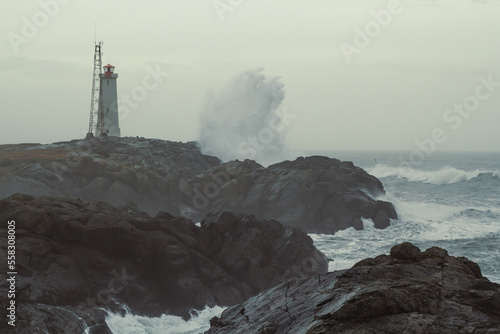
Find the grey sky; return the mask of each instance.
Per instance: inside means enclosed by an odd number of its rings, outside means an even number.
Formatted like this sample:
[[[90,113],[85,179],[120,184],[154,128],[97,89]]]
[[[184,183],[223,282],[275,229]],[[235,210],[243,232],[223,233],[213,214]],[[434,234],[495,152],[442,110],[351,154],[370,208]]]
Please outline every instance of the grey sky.
[[[119,94],[129,94],[156,68],[169,73],[120,123],[122,135],[152,137],[180,141],[197,140],[199,132],[199,117],[208,91],[217,90],[240,72],[261,66],[268,77],[280,76],[286,95],[283,104],[296,116],[288,132],[287,140],[292,147],[324,149],[416,149],[415,140],[431,139],[434,128],[442,129],[447,139],[435,144],[439,150],[483,150],[500,151],[500,85],[486,97],[487,87],[478,88],[483,97],[474,112],[446,112],[456,104],[473,101],[481,78],[500,83],[500,1],[445,0],[401,1],[401,11],[391,15],[390,23],[373,34],[367,47],[352,55],[350,63],[341,50],[342,42],[355,46],[356,28],[364,29],[375,21],[371,11],[387,10],[390,1],[280,0],[220,0],[219,3],[233,3],[233,10],[224,12],[222,21],[214,6],[214,0],[176,0],[116,1],[42,0],[9,2],[0,16],[0,86],[1,92],[0,143],[40,142],[45,143],[84,137],[88,124],[93,63],[94,21],[97,21],[98,39],[105,41],[103,62],[116,66]],[[41,3],[60,3],[53,16],[29,38],[23,37],[24,18],[31,22],[36,18],[43,20]],[[13,47],[13,34],[27,39]]]

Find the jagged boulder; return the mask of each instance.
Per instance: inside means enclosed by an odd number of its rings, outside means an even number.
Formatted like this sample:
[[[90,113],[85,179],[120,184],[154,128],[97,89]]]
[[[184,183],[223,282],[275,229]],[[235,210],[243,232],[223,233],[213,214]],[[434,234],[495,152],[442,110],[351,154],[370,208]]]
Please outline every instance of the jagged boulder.
[[[181,143],[152,139],[108,137],[43,145],[0,145],[0,182],[0,198],[19,192],[38,196],[42,195],[84,199],[90,201],[105,201],[113,205],[132,202],[151,215],[164,211],[200,222],[211,211],[229,211],[255,215],[258,219],[277,220],[286,225],[298,227],[309,233],[331,233],[351,227],[363,229],[363,218],[373,220],[375,228],[386,228],[397,215],[392,204],[376,199],[385,193],[380,181],[352,163],[316,156],[282,162],[266,168],[251,160],[229,162],[224,164],[218,159],[201,153],[195,142]]]
[[[183,206],[183,214],[197,219],[208,210],[228,210],[253,214],[262,219],[276,219],[284,224],[300,228],[310,233],[331,233],[351,227],[363,229],[362,218],[371,219],[376,228],[384,228],[390,225],[390,219],[397,219],[397,214],[392,204],[375,198],[385,193],[381,182],[350,162],[344,162],[326,157],[315,156],[279,163],[265,168],[252,160],[234,161],[214,167],[192,179],[186,180],[190,187],[185,187],[183,202],[191,204]]]
[[[375,258],[362,260],[350,269],[334,272],[303,280],[288,281],[252,297],[244,303],[227,309],[220,318],[216,317],[211,320],[211,328],[205,334],[263,334],[378,333],[412,333],[416,334],[439,333],[451,334],[462,333],[500,333],[500,284],[493,283],[483,276],[477,264],[463,257],[449,256],[446,250],[434,246],[422,252],[412,244],[404,243],[393,248],[390,255],[381,255]]]
[[[192,308],[202,309],[207,305],[234,305],[295,275],[308,276],[327,272],[328,259],[313,246],[312,239],[298,229],[283,226],[275,221],[261,221],[252,216],[227,213],[214,214],[206,218],[200,227],[188,219],[162,212],[153,218],[133,204],[114,207],[106,203],[15,194],[0,201],[0,227],[6,231],[8,221],[14,220],[16,228],[16,267],[18,274],[16,278],[16,301],[19,311],[17,333],[33,333],[33,329],[53,333],[81,333],[86,326],[92,327],[92,333],[107,332],[101,307],[107,307],[116,311],[126,304],[133,313],[157,317],[164,313],[186,316]],[[0,300],[3,306],[7,301],[8,282],[3,279],[0,283]],[[1,250],[7,250],[7,238],[0,238]],[[7,252],[1,251],[0,261],[7,264]],[[4,320],[0,325],[0,332],[7,328]],[[63,324],[64,331],[58,330]]]
[[[76,140],[45,145],[37,144],[0,145],[0,161],[8,159],[8,163],[0,164],[0,198],[6,197],[14,193],[24,193],[36,196],[53,196],[73,198],[80,198],[91,201],[105,201],[113,205],[118,205],[128,202],[134,202],[147,212],[154,215],[157,211],[167,211],[175,214],[179,213],[178,204],[174,199],[180,197],[179,180],[189,178],[221,163],[218,158],[202,154],[195,142],[181,143],[155,139],[107,137],[88,140]]]

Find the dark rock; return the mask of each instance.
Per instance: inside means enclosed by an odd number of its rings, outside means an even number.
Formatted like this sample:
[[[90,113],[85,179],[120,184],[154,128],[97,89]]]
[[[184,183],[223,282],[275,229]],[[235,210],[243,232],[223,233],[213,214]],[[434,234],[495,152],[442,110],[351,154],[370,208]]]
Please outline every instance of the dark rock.
[[[4,167],[9,166],[13,164],[13,161],[11,159],[7,158],[4,158],[0,160],[0,167]]]
[[[449,333],[500,333],[500,284],[493,283],[481,276],[478,265],[462,257],[449,256],[445,250],[435,247],[420,253],[416,247],[408,243],[393,247],[390,256],[385,255],[361,261],[352,268],[298,281],[288,281],[252,297],[242,304],[227,309],[205,334],[258,334],[268,330],[274,334],[297,333],[311,334],[320,333]]]
[[[16,263],[18,267],[16,303],[19,307],[19,333],[34,331],[56,333],[81,333],[86,324],[96,333],[104,333],[108,330],[103,321],[102,306],[117,311],[125,304],[136,314],[158,316],[164,313],[187,316],[192,308],[201,309],[208,305],[232,305],[240,303],[261,291],[292,277],[306,277],[326,273],[328,260],[313,245],[311,238],[298,229],[283,226],[275,221],[261,221],[252,216],[222,212],[208,216],[199,228],[190,220],[163,213],[154,218],[128,204],[118,208],[102,202],[89,202],[60,198],[35,197],[17,194],[0,201],[0,214],[1,228],[6,232],[7,220],[16,220]],[[0,238],[0,262],[7,263],[7,238]],[[0,300],[3,306],[7,301],[7,282],[3,279],[0,283]],[[0,326],[0,331],[7,327],[4,320]]]
[[[363,229],[363,218],[373,220],[375,228],[386,228],[397,216],[393,204],[375,199],[385,192],[379,180],[349,162],[317,156],[301,158],[272,165],[266,168],[251,160],[229,162],[224,164],[218,159],[201,153],[195,142],[181,143],[151,139],[108,137],[43,145],[14,145],[0,146],[0,159],[9,159],[13,162],[0,167],[0,198],[19,192],[36,195],[78,198],[89,201],[105,201],[113,205],[126,204],[132,212],[145,211],[152,216],[162,211],[200,221],[211,211],[241,212],[254,215],[260,219],[277,220],[286,225],[297,227],[312,233],[331,233],[351,227]],[[131,203],[137,203],[137,208],[130,207]]]
[[[18,316],[15,333],[20,334],[47,333],[81,334],[87,329],[89,334],[113,334],[105,322],[107,312],[96,308],[65,306],[56,306],[41,304],[28,304],[22,303],[17,311]]]
[[[207,216],[201,223],[201,229],[197,235],[197,246],[199,251],[209,257],[213,263],[219,266],[238,280],[247,282],[252,294],[256,291],[261,291],[282,282],[285,278],[289,278],[295,275],[309,276],[320,273],[326,273],[328,269],[328,261],[325,256],[314,248],[312,239],[300,230],[289,227],[285,227],[276,221],[261,221],[252,216],[222,212]],[[284,242],[280,241],[279,236],[285,237]],[[276,258],[280,259],[279,263],[274,262]],[[296,259],[302,259],[299,263]],[[224,295],[228,291],[222,291]]]
[[[404,242],[393,247],[390,252],[391,257],[396,258],[394,259],[409,260],[415,260],[417,257],[421,252],[419,248],[408,242]]]
[[[229,162],[215,167],[186,181],[184,203],[189,203],[189,210],[184,209],[183,214],[198,219],[207,210],[227,210],[250,213],[262,219],[276,219],[284,224],[300,228],[310,233],[334,233],[339,230],[351,227],[363,229],[362,218],[372,219],[376,228],[384,228],[390,225],[390,219],[396,219],[397,215],[391,203],[374,199],[385,192],[379,180],[350,163],[324,157],[315,156],[306,158],[299,158],[294,161],[287,161],[265,168],[250,160]]]
[[[211,327],[222,327],[223,325],[220,321],[220,319],[216,316],[211,319],[210,318],[210,323]]]
[[[151,139],[108,137],[57,143],[47,145],[26,144],[0,146],[0,159],[9,159],[14,163],[0,166],[0,199],[17,192],[28,193],[36,196],[40,195],[79,198],[90,201],[105,201],[117,206],[127,202],[136,203],[141,209],[153,214],[159,211],[179,213],[178,202],[171,200],[180,197],[179,181],[191,177],[221,163],[218,158],[202,154],[195,142],[181,143]]]

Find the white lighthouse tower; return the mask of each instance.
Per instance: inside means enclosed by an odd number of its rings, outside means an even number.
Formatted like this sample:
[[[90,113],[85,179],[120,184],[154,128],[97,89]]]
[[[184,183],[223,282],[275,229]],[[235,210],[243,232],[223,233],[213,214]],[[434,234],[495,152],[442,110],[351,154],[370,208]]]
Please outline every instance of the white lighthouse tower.
[[[103,67],[105,72],[99,74],[100,80],[100,86],[102,91],[101,100],[99,104],[99,115],[104,115],[104,127],[106,135],[120,137],[117,91],[117,80],[118,74],[114,73],[115,67],[109,64],[104,66]],[[101,133],[95,133],[98,137]],[[99,130],[95,131],[99,132]]]

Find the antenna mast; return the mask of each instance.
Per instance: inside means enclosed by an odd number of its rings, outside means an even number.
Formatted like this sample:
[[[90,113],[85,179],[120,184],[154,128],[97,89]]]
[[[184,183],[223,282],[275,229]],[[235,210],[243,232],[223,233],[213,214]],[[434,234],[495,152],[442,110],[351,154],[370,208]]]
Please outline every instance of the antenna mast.
[[[95,44],[94,64],[93,77],[90,111],[89,128],[86,138],[89,139],[93,138],[95,133],[96,137],[99,133],[101,136],[106,135],[105,127],[103,110],[102,105],[102,91],[100,75],[102,72],[102,60],[101,58],[102,54],[101,50],[102,42],[100,42]]]

